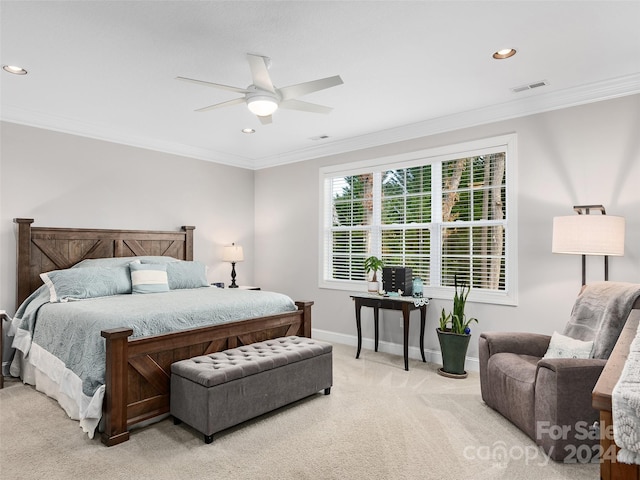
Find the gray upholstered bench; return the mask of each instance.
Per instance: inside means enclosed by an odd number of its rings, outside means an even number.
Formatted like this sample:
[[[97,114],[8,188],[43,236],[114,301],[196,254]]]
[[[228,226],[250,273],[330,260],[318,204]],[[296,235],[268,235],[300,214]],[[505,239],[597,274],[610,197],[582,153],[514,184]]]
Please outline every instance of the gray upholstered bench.
[[[332,344],[304,337],[291,336],[270,340],[176,362],[171,367],[171,386],[170,411],[176,423],[184,422],[203,434],[206,443],[212,443],[213,434],[323,390],[327,396],[332,385]]]

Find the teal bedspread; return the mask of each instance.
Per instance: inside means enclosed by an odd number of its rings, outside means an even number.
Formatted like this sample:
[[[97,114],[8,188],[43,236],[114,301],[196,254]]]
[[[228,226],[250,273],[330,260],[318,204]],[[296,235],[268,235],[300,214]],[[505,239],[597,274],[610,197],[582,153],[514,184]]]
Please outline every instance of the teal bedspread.
[[[58,303],[49,303],[49,291],[43,286],[20,307],[12,323],[13,347],[22,352],[25,359],[60,387],[60,392],[77,402],[82,428],[88,431],[95,428],[100,417],[105,375],[105,342],[100,333],[107,329],[125,327],[133,329],[133,337],[146,336],[245,319],[254,318],[296,310],[295,303],[288,296],[273,292],[209,287],[140,295],[127,294]]]

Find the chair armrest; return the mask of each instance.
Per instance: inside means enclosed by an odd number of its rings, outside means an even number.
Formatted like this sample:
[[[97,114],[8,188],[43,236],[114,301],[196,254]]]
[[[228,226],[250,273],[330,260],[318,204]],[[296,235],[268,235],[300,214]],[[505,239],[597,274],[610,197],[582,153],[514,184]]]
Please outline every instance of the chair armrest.
[[[579,396],[583,404],[581,417],[587,417],[592,410],[592,392],[608,360],[589,358],[585,359],[571,358],[555,358],[551,359],[540,359],[536,374],[536,397],[539,392],[555,390],[558,397],[557,402],[569,402],[568,411],[572,408],[578,410]],[[550,381],[555,384],[553,388],[546,382]]]
[[[572,376],[589,374],[590,369],[599,376],[607,361],[606,359],[599,359],[589,358],[585,359],[575,358],[553,358],[551,359],[541,359],[538,363],[538,368],[547,368],[559,374]]]
[[[499,353],[511,353],[543,357],[548,348],[551,337],[546,335],[524,332],[484,332],[479,336],[485,340],[489,351],[489,356]]]
[[[556,461],[562,461],[579,447],[591,449],[599,442],[597,436],[589,429],[599,417],[599,412],[592,407],[592,392],[607,361],[603,359],[556,358],[539,360],[536,374],[535,397],[536,442]],[[557,431],[563,431],[562,437],[557,435]]]

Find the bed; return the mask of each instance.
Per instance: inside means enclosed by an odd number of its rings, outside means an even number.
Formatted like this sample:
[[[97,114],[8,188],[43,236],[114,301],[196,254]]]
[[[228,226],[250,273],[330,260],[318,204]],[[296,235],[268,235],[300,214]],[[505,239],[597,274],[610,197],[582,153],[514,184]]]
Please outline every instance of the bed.
[[[170,366],[177,361],[256,342],[288,335],[311,337],[311,302],[290,301],[294,307],[260,316],[261,307],[234,317],[227,312],[224,322],[212,325],[199,321],[196,326],[180,327],[177,331],[164,332],[160,327],[150,335],[141,335],[137,326],[131,324],[140,306],[115,306],[110,298],[91,299],[103,311],[123,311],[132,313],[118,315],[116,325],[110,320],[110,327],[98,331],[103,340],[96,340],[98,333],[93,334],[91,341],[102,343],[104,351],[99,362],[104,361],[103,374],[104,379],[103,396],[98,403],[101,413],[101,441],[108,446],[128,441],[131,427],[145,424],[169,412]],[[193,226],[183,226],[180,231],[117,230],[33,227],[33,219],[18,218],[13,220],[17,225],[17,307],[32,302],[50,285],[43,286],[42,273],[63,270],[67,272],[95,259],[111,259],[118,261],[134,257],[142,259],[142,263],[155,263],[147,258],[170,257],[182,265],[193,265]],[[190,297],[197,292],[172,290],[167,295],[178,295],[163,306],[158,304],[165,314],[170,306],[200,302]],[[164,299],[163,294],[152,295],[113,295],[117,301],[143,302],[141,297]],[[202,295],[217,297],[206,301],[217,303],[223,290],[208,286],[197,289]],[[258,298],[245,296],[262,293],[233,291],[243,304]],[[68,302],[69,308],[86,307],[90,302]],[[84,315],[80,312],[64,314],[62,318],[69,323],[73,314]],[[33,315],[41,315],[46,307],[51,308],[47,301],[46,304]]]

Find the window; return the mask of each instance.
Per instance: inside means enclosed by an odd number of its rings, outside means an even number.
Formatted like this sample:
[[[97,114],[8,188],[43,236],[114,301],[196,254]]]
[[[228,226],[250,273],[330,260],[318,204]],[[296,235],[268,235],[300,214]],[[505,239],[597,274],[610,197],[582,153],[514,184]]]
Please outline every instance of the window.
[[[514,189],[516,174],[516,136],[509,135],[480,141],[358,163],[324,168],[320,171],[322,213],[320,273],[320,287],[359,290],[365,289],[367,279],[363,266],[364,259],[371,255],[381,257],[387,266],[411,266],[413,275],[422,278],[427,296],[450,299],[455,280],[472,286],[471,300],[516,305],[516,196]]]

